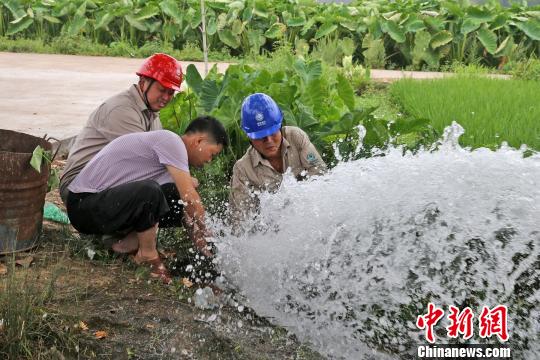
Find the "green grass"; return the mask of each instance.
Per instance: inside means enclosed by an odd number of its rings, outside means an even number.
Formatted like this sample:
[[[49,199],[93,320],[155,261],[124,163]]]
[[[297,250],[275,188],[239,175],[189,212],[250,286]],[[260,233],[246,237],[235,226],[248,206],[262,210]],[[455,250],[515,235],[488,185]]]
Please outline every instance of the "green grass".
[[[465,133],[460,140],[461,145],[476,147],[496,147],[504,141],[517,148],[524,144],[533,149],[540,150],[540,108],[539,104],[540,82],[536,81],[494,79],[463,75],[436,80],[415,80],[407,79],[396,82],[390,88],[390,93],[406,115],[418,118],[428,118],[436,130],[440,132],[454,121],[458,122],[465,129]]]
[[[97,43],[87,38],[79,36],[70,37],[66,36],[62,36],[46,41],[39,39],[25,39],[23,38],[11,39],[4,37],[0,37],[0,51],[23,53],[67,54],[72,55],[102,56],[144,58],[158,52],[163,52],[183,61],[203,61],[203,52],[196,44],[187,42],[182,49],[174,49],[171,44],[165,44],[159,41],[151,41],[138,48],[127,42],[113,42],[108,45]],[[208,57],[209,61],[237,61],[238,59],[230,55],[224,51],[209,51]]]

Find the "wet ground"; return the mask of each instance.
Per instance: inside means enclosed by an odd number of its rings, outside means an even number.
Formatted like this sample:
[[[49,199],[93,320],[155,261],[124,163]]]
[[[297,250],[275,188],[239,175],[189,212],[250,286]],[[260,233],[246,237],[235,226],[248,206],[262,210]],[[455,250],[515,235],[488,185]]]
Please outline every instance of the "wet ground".
[[[90,238],[77,234],[71,226],[45,221],[39,246],[31,252],[18,254],[17,258],[32,257],[30,268],[16,268],[20,275],[34,277],[43,285],[49,283],[55,276],[52,300],[46,305],[46,311],[61,317],[66,325],[64,330],[75,336],[79,344],[79,353],[60,353],[53,349],[44,358],[161,359],[320,359],[321,357],[299,342],[284,329],[272,326],[267,320],[259,318],[247,309],[238,308],[231,293],[220,294],[220,307],[212,310],[202,310],[194,306],[194,298],[197,285],[188,287],[179,279],[172,285],[166,286],[149,279],[146,270],[135,266],[126,258],[116,258],[94,243]],[[47,194],[47,200],[63,207],[57,192]],[[101,339],[95,338],[99,330],[107,334]],[[89,259],[88,247],[94,249],[93,260]],[[4,263],[10,260],[3,258]]]

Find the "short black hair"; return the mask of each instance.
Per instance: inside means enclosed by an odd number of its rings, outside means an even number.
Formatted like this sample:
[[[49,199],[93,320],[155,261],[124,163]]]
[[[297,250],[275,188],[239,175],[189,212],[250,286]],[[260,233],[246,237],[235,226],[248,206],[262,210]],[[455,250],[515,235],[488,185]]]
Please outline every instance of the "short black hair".
[[[188,126],[185,131],[186,134],[196,133],[200,133],[200,132],[209,134],[217,144],[221,144],[224,148],[228,146],[229,143],[226,131],[222,123],[215,118],[211,116],[199,116],[192,121]]]

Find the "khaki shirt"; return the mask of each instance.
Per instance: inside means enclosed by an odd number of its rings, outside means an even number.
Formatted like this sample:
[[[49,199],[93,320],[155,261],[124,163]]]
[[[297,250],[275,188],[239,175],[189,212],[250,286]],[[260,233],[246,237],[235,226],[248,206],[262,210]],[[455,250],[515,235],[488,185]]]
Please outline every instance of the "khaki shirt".
[[[129,89],[108,99],[92,112],[86,125],[78,135],[69,153],[65,167],[60,180],[60,194],[65,204],[69,185],[89,161],[104,147],[114,139],[124,134],[162,129],[158,114],[149,109],[144,102],[136,85],[132,85]]]
[[[273,168],[268,160],[263,158],[261,154],[254,148],[250,146],[244,156],[236,162],[233,168],[229,205],[234,219],[238,219],[249,212],[258,209],[258,198],[254,196],[253,191],[260,192],[265,191],[274,192],[280,187],[283,175]],[[305,132],[298,127],[286,126],[282,128],[282,157],[285,170],[289,169],[298,180],[307,176],[320,175],[328,168]]]

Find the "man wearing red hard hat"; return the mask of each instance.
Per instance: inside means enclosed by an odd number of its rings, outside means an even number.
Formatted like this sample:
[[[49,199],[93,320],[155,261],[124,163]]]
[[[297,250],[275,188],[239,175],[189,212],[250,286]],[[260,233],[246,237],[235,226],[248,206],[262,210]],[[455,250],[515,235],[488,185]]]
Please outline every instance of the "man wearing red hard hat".
[[[60,179],[60,192],[63,202],[66,203],[69,185],[95,155],[110,142],[121,135],[137,132],[143,132],[162,129],[158,112],[170,102],[174,95],[175,91],[179,91],[182,81],[182,71],[180,63],[171,56],[160,53],[156,53],[145,60],[136,74],[140,77],[138,83],[133,85],[127,90],[108,99],[94,110],[90,116],[88,121],[76,138],[74,143],[70,150],[66,165]]]

